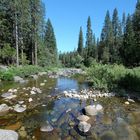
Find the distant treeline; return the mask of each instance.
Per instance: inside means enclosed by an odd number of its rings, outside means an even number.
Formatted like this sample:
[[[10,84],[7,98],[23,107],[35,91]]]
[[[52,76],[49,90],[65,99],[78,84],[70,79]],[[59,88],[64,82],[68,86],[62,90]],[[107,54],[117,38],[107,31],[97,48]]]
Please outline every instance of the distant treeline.
[[[106,17],[105,15],[104,23],[101,34],[100,39],[98,38],[96,39],[95,35],[93,32],[91,25],[91,20],[90,16],[88,17],[87,24],[86,40],[84,44],[83,37],[82,27],[80,27],[78,46],[77,50],[70,52],[64,53],[60,53],[59,58],[64,66],[69,67],[80,67],[81,65],[90,66],[95,59],[97,62],[114,64],[115,63],[119,64],[123,64],[126,66],[130,67],[139,66],[140,64],[140,0],[138,0],[136,6],[134,13],[132,15],[128,14],[127,17],[124,12],[120,21],[118,14],[118,11],[115,7],[112,17],[110,15],[109,11],[106,12]]]

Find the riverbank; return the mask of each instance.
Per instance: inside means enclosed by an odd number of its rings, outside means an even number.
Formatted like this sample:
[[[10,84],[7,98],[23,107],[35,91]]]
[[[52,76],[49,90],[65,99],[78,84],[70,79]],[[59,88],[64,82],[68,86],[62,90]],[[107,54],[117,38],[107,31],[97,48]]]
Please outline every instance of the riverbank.
[[[30,65],[27,65],[23,66],[16,67],[12,66],[10,67],[2,66],[0,68],[0,79],[4,81],[12,81],[14,80],[14,76],[18,76],[22,78],[31,77],[29,76],[34,75],[42,72],[57,71],[58,68],[54,67],[43,67]]]

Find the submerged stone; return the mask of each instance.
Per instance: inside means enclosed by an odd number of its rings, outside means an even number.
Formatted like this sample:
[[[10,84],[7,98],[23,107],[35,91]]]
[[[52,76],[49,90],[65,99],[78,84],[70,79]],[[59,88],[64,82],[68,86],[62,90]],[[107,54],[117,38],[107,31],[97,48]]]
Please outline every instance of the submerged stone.
[[[84,115],[81,115],[76,118],[80,121],[84,121],[87,122],[90,118],[88,116]]]
[[[26,109],[27,108],[22,106],[18,104],[16,106],[15,104],[14,111],[15,111],[20,113],[25,111]]]
[[[88,115],[92,116],[97,115],[97,111],[95,107],[95,105],[90,105],[85,107],[85,111],[86,115]]]
[[[13,93],[9,92],[5,93],[4,93],[0,96],[4,98],[5,98],[9,97],[13,95]]]
[[[0,116],[4,115],[5,113],[9,111],[9,109],[8,105],[4,104],[1,104],[0,107]]]
[[[90,124],[86,122],[82,121],[78,124],[78,128],[80,131],[85,133],[89,131],[91,127],[91,124]]]
[[[103,109],[102,105],[98,104],[96,106],[96,110],[99,111],[103,110]]]

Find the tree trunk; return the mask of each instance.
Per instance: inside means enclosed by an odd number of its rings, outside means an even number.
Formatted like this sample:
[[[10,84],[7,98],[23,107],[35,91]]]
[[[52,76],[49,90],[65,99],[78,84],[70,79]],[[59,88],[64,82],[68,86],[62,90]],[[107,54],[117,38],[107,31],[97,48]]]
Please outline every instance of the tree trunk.
[[[16,64],[18,68],[19,65],[19,52],[18,39],[18,32],[17,19],[17,14],[15,12],[15,36],[16,42],[15,40],[16,44]]]
[[[23,46],[23,38],[21,36],[21,60],[23,66],[24,57]]]
[[[37,56],[37,41],[35,39],[35,65],[37,65],[38,64],[37,59],[38,59]]]

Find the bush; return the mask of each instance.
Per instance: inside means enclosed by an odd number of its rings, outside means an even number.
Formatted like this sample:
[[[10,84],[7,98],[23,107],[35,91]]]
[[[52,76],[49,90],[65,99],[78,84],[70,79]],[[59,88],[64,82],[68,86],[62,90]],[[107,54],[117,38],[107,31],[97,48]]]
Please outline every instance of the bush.
[[[43,71],[43,68],[38,66],[28,65],[20,67],[16,68],[18,67],[10,67],[8,71],[12,73],[17,76],[24,77],[28,77],[30,75],[37,74],[39,72]]]
[[[12,81],[14,76],[14,74],[8,71],[6,71],[2,73],[1,71],[1,74],[0,79],[8,81]]]
[[[140,86],[139,88],[140,82],[140,68],[128,69],[121,65],[117,65],[117,64],[112,65],[106,64],[104,65],[100,63],[94,62],[90,68],[88,68],[87,72],[90,80],[93,84],[94,87],[103,90],[112,90],[116,89],[121,88],[132,90],[140,91]]]

